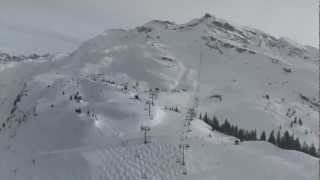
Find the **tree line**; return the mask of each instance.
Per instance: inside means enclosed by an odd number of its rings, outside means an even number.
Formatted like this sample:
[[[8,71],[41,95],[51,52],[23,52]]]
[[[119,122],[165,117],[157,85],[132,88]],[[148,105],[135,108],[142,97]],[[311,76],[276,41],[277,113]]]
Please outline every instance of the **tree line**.
[[[229,135],[236,137],[241,141],[253,141],[258,140],[256,130],[246,130],[241,128],[237,128],[239,127],[235,125],[231,125],[231,124],[226,118],[225,121],[221,124],[215,115],[211,120],[208,116],[206,112],[202,117],[201,113],[199,118],[200,118],[210,126],[212,130],[215,130],[223,133]]]
[[[203,114],[205,115],[200,114],[198,118],[202,120],[211,127],[211,130],[215,130],[228,135],[236,137],[241,141],[255,141],[259,140],[262,141],[266,141],[275,145],[283,149],[294,150],[306,153],[315,157],[318,157],[317,150],[314,144],[310,145],[309,145],[305,142],[301,145],[299,138],[296,138],[287,131],[286,131],[282,134],[279,130],[275,136],[275,130],[272,130],[267,139],[267,135],[265,131],[262,132],[259,138],[258,139],[256,130],[248,130],[240,128],[236,125],[232,125],[226,118],[222,124],[215,115],[213,118],[209,118],[207,113]]]
[[[294,135],[290,135],[290,133],[286,130],[282,135],[280,131],[277,132],[277,135],[275,135],[275,131],[273,129],[270,133],[269,137],[267,140],[268,142],[273,144],[283,149],[294,150],[306,153],[315,157],[319,157],[318,156],[317,150],[314,144],[310,145],[309,145],[305,142],[304,141],[302,145],[301,143],[299,139],[300,138],[295,138]],[[263,137],[263,133],[265,134],[265,132],[263,132],[261,136],[260,140],[262,140],[266,141],[265,137],[264,139]]]

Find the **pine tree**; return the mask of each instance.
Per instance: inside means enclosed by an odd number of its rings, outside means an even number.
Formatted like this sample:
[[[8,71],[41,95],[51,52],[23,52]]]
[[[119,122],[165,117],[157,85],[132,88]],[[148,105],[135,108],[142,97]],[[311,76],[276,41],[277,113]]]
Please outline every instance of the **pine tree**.
[[[280,147],[281,143],[281,134],[279,130],[277,133],[276,141],[276,145]]]
[[[304,142],[301,150],[306,153],[308,153],[309,149],[309,148],[306,142]]]
[[[268,139],[268,143],[269,142],[273,144],[277,143],[276,142],[276,140],[274,134],[274,130],[272,130]]]
[[[251,140],[252,136],[251,132],[250,132],[246,130],[244,130],[245,134],[244,136],[244,140]]]
[[[246,140],[254,140],[254,131],[247,131],[247,136]]]
[[[312,144],[308,151],[309,154],[313,156],[316,156],[317,154],[316,148],[314,144]]]
[[[214,130],[219,130],[220,129],[220,125],[218,120],[216,116],[213,116],[213,119],[212,126]]]
[[[203,121],[207,123],[208,124],[209,124],[207,112],[206,112],[204,116],[203,117]]]
[[[297,117],[295,117],[293,123],[296,124],[297,122]]]
[[[281,147],[287,149],[291,148],[290,147],[290,136],[288,131],[285,131],[285,132],[281,140]]]
[[[295,146],[294,144],[295,147],[295,150],[301,151],[301,146],[299,138],[296,138],[294,142]]]
[[[237,125],[236,124],[234,129],[235,133],[234,131],[235,137],[238,137],[239,135],[239,130]]]
[[[177,105],[174,110],[175,112],[179,112]]]
[[[260,137],[261,142],[262,141],[266,141],[266,135],[265,131],[263,131]]]
[[[243,129],[239,129],[238,133],[238,137],[240,140],[241,141],[245,140],[244,139],[244,135],[245,133]]]
[[[236,125],[231,125],[231,135],[237,137],[237,133],[238,129]]]
[[[221,128],[220,128],[223,133],[230,134],[230,128],[231,126],[227,119],[226,118],[224,124],[222,124]]]
[[[233,136],[234,136],[234,127],[235,126],[231,125],[230,130],[230,135]]]
[[[253,135],[252,140],[256,141],[258,138],[257,137],[257,133],[256,128],[254,131],[253,129],[252,137]]]
[[[296,146],[295,148],[295,142],[294,135],[290,135],[292,136],[289,136],[288,148],[291,149],[295,150]]]

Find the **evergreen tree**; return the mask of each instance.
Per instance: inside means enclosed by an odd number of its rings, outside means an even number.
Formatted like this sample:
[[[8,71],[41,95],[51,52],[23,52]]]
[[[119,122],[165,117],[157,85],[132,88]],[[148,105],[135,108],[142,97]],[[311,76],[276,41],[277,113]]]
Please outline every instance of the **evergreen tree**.
[[[261,142],[262,141],[266,141],[266,135],[265,131],[263,131],[260,137]]]
[[[309,148],[306,142],[304,142],[301,150],[302,150],[302,152],[308,153],[309,149]]]
[[[248,130],[248,136],[246,140],[256,140],[256,134],[255,130],[249,132]]]
[[[255,130],[257,129],[253,130],[252,136],[252,140],[256,141],[257,139],[258,141],[257,135],[257,131]]]
[[[272,130],[268,139],[268,143],[269,142],[273,144],[277,143],[276,142],[276,140],[274,134],[274,130]]]
[[[243,142],[244,138],[245,133],[243,129],[239,129],[238,134],[238,138],[239,138],[241,142],[242,140]]]
[[[314,144],[312,144],[308,151],[309,154],[313,156],[316,156],[317,154],[316,148]]]
[[[296,138],[294,142],[295,146],[294,144],[295,147],[295,150],[301,151],[301,146],[299,138]]]
[[[290,135],[292,136],[289,136],[288,149],[291,149],[296,150],[295,143],[294,135]]]
[[[236,125],[234,129],[235,133],[234,131],[235,135],[235,137],[238,137],[239,135],[239,129],[237,125]]]
[[[235,124],[234,127],[232,124],[231,127],[231,135],[237,137],[237,133],[238,135],[237,131],[238,133],[238,128]]]
[[[203,117],[203,121],[207,123],[208,124],[210,124],[208,120],[208,118],[207,111]]]
[[[297,122],[297,117],[295,117],[293,123],[296,124]]]
[[[235,126],[231,125],[230,130],[230,134],[231,136],[235,136]]]
[[[251,138],[251,132],[250,132],[246,130],[244,130],[244,140],[250,140]]]
[[[214,130],[219,130],[220,129],[220,125],[218,120],[216,116],[213,116],[212,127]]]
[[[276,141],[276,145],[280,147],[281,143],[281,135],[279,130],[277,133]]]
[[[226,118],[224,124],[222,124],[222,126],[220,128],[223,133],[230,134],[230,130],[231,126],[227,119]]]
[[[288,131],[285,131],[285,132],[282,138],[281,139],[281,146],[280,147],[287,149],[291,148],[290,147],[290,136]]]

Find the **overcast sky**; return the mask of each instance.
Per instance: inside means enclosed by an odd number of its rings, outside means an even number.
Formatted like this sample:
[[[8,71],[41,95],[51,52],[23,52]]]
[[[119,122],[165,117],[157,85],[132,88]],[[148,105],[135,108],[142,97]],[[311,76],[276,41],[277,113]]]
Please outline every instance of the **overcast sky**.
[[[179,23],[183,23],[195,18],[201,17],[207,12],[217,17],[241,24],[257,28],[277,36],[285,36],[303,44],[318,46],[319,19],[318,15],[318,0],[0,0],[0,49],[14,49],[20,52],[28,53],[35,52],[70,51],[77,46],[83,41],[110,28],[131,28],[143,24],[152,19],[169,20]]]

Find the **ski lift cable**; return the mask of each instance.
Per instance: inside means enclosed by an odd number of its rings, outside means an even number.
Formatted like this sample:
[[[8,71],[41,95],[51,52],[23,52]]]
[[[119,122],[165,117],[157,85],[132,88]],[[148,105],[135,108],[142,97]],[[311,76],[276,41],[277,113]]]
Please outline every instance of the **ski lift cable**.
[[[199,99],[200,87],[201,81],[200,83],[201,77],[201,72],[202,64],[202,60],[203,56],[202,49],[201,40],[200,42],[200,46],[199,44],[200,48],[199,61],[198,70],[197,85],[195,90],[194,99],[194,107],[193,107],[195,111],[196,113],[198,108],[199,103]]]

